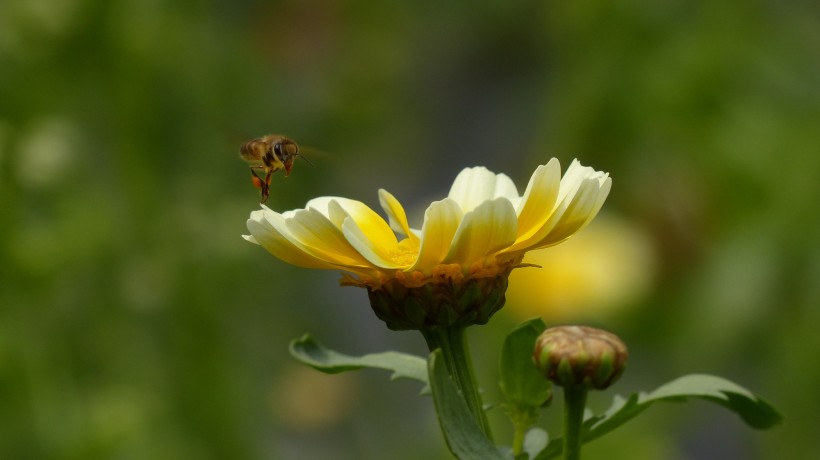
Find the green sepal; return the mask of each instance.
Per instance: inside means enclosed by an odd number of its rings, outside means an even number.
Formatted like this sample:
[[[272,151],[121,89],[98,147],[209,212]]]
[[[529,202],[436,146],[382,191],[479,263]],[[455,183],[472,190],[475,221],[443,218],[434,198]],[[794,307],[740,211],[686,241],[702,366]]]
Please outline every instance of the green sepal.
[[[289,348],[291,355],[301,362],[325,373],[332,374],[357,370],[364,368],[372,368],[392,371],[391,380],[405,378],[419,381],[427,385],[428,381],[427,363],[425,359],[413,355],[392,351],[369,354],[357,357],[344,354],[328,349],[309,335],[307,334],[290,342]]]
[[[603,414],[591,416],[583,422],[581,438],[582,443],[587,443],[613,430],[638,415],[657,401],[680,401],[690,398],[699,398],[719,404],[736,413],[750,426],[757,429],[765,429],[770,428],[782,422],[782,416],[766,401],[742,387],[728,380],[715,376],[700,374],[693,374],[684,376],[663,385],[650,393],[634,393],[627,398],[616,396],[611,407]],[[533,460],[543,460],[558,457],[562,452],[562,436],[551,440],[546,447]]]
[[[392,278],[382,283],[377,287],[368,287],[368,296],[371,306],[378,318],[384,321],[390,330],[421,330],[439,326],[444,327],[467,326],[475,324],[485,324],[493,314],[504,306],[509,272],[521,262],[516,258],[507,261],[498,267],[498,276],[470,277],[456,281],[447,277],[429,277],[428,281],[418,285],[412,282],[409,287],[405,280],[398,278]]]

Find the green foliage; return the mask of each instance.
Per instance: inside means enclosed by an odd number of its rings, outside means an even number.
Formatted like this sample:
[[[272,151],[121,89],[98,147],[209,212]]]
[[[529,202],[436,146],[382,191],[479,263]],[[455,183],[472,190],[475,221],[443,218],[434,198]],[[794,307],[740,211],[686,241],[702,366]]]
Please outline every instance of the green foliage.
[[[473,417],[464,399],[449,376],[440,349],[430,354],[428,361],[428,366],[433,397],[437,413],[448,447],[456,458],[464,460],[504,460],[505,458],[487,437],[482,433],[477,422]]]
[[[738,385],[725,379],[709,375],[687,375],[665,384],[648,394],[634,393],[627,398],[616,397],[611,407],[604,413],[587,418],[583,423],[581,437],[583,443],[589,442],[619,427],[644,411],[658,401],[679,401],[691,398],[703,399],[720,405],[738,414],[746,423],[755,428],[762,429],[773,427],[782,421],[781,415],[769,404],[758,396]],[[545,450],[536,456],[534,460],[543,460],[556,457],[562,453],[562,438],[558,437],[550,440]]]
[[[595,320],[613,322],[636,340],[629,346],[646,358],[629,371],[653,379],[678,372],[730,372],[734,381],[754,381],[788,415],[789,427],[725,447],[735,456],[763,459],[819,457],[817,410],[820,405],[820,308],[820,215],[817,211],[820,132],[820,21],[816,1],[606,2],[345,2],[50,0],[0,1],[0,400],[0,457],[54,460],[85,458],[173,459],[288,458],[295,449],[317,458],[376,459],[391,445],[400,460],[427,458],[419,446],[438,441],[420,404],[378,397],[384,379],[356,381],[357,393],[371,396],[366,403],[347,395],[356,413],[339,413],[325,425],[296,426],[274,396],[289,391],[287,341],[309,329],[345,349],[403,349],[414,341],[388,331],[367,311],[365,293],[349,289],[337,294],[335,274],[290,268],[239,238],[259,196],[236,152],[243,141],[267,133],[281,133],[328,153],[313,155],[314,168],[299,162],[290,178],[275,177],[269,206],[279,211],[299,207],[318,195],[343,195],[377,205],[375,190],[383,186],[402,199],[440,199],[461,167],[482,165],[524,181],[534,166],[555,155],[566,164],[574,155],[611,173],[615,184],[604,210],[637,225],[657,253],[649,295]],[[623,438],[623,444],[658,443],[682,458],[681,444],[722,429],[705,420],[682,419],[667,430]],[[489,326],[479,329],[483,343],[501,343],[514,306],[509,302]],[[498,365],[478,359],[477,370]],[[327,445],[334,455],[312,450]],[[350,434],[352,416],[360,431]]]
[[[428,384],[427,362],[422,358],[404,353],[390,351],[381,353],[369,354],[358,357],[342,354],[328,349],[307,334],[302,337],[294,340],[290,343],[290,353],[298,360],[320,371],[331,374],[369,368],[379,369],[392,371],[391,380],[404,378],[416,380]]]
[[[439,349],[431,354],[426,362],[422,358],[397,352],[386,352],[355,357],[331,351],[307,335],[290,343],[291,354],[300,361],[318,370],[331,374],[368,368],[392,371],[392,379],[407,378],[430,384],[438,418],[448,446],[458,459],[502,459],[507,458],[482,432],[462,396],[448,374]],[[748,425],[758,429],[770,428],[782,422],[782,416],[766,401],[742,387],[724,378],[708,375],[693,374],[681,377],[666,384],[649,393],[634,393],[626,398],[616,396],[610,408],[602,414],[590,416],[584,420],[581,430],[581,443],[590,442],[614,430],[643,412],[658,401],[681,401],[692,398],[701,399],[718,404],[739,415]],[[551,388],[544,378],[535,371],[530,357],[536,337],[545,329],[544,323],[539,319],[523,323],[507,336],[502,352],[500,382],[507,401],[505,407],[516,428],[516,436],[521,435],[519,447],[514,441],[513,452],[517,458],[550,459],[562,454],[562,437],[549,438],[546,432],[540,428],[530,429],[551,395]]]
[[[516,455],[527,448],[525,436],[528,432],[529,428],[537,422],[540,414],[539,410],[550,402],[552,395],[551,383],[542,376],[535,366],[532,358],[535,341],[540,333],[544,331],[546,327],[541,319],[534,319],[517,326],[505,339],[502,348],[500,363],[500,386],[506,401],[503,406],[514,427],[515,433],[513,443],[513,450]]]
[[[505,338],[500,359],[500,386],[509,406],[513,408],[539,408],[545,405],[550,399],[552,394],[550,383],[541,375],[533,364],[532,355],[535,341],[538,336],[546,327],[542,319],[534,319],[518,326]]]
[[[694,374],[684,376],[663,385],[647,395],[640,397],[639,404],[647,404],[657,401],[673,401],[677,398],[701,398],[719,404],[736,413],[750,426],[757,429],[769,429],[782,422],[782,415],[766,401],[759,396],[740,386],[723,378],[711,375]]]

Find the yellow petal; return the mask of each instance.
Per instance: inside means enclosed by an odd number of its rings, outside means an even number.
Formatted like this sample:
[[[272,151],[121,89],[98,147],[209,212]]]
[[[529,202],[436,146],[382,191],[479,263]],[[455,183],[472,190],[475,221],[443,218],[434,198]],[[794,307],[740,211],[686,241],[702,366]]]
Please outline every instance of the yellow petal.
[[[597,179],[599,182],[599,192],[597,197],[596,202],[591,211],[588,219],[584,226],[588,224],[598,213],[603,205],[605,201],[608,196],[611,189],[611,185],[612,181],[608,174],[605,175]]]
[[[316,209],[297,210],[291,219],[285,219],[287,232],[282,231],[283,235],[306,252],[318,258],[334,264],[349,266],[371,266],[368,262],[351,246],[342,233],[329,219]]]
[[[594,217],[593,211],[596,206],[600,192],[600,185],[596,179],[584,179],[575,195],[567,196],[550,219],[545,228],[550,230],[531,248],[535,249],[559,243],[579,230]]]
[[[597,171],[589,167],[582,166],[578,160],[574,160],[561,180],[556,206],[547,214],[548,218],[539,225],[533,226],[525,233],[520,233],[516,243],[504,252],[513,252],[538,248],[555,244],[570,236],[581,228],[593,218],[600,208],[609,190],[609,183],[608,174]]]
[[[411,230],[406,215],[405,211],[400,202],[391,194],[384,189],[380,189],[378,193],[379,193],[380,204],[388,216],[390,227],[397,232],[402,234],[413,240],[418,240],[418,237]]]
[[[346,217],[343,223],[349,218],[353,220],[368,236],[372,240],[376,242],[391,246],[396,240],[396,236],[387,223],[382,217],[365,204],[361,202],[353,200],[335,200],[330,203],[329,207],[331,214],[337,215],[343,212]]]
[[[578,172],[571,180],[581,182],[575,192],[572,186],[567,187],[568,193],[563,197],[563,201],[571,200],[575,203],[569,205],[548,235],[541,240],[536,247],[543,247],[561,242],[583,228],[597,215],[608,195],[611,188],[611,180],[608,173],[597,171],[592,168],[583,166],[575,159],[571,165],[567,175],[571,172]]]
[[[457,230],[449,251],[443,263],[458,263],[464,266],[468,266],[479,259],[497,252],[511,245],[515,240],[517,232],[517,219],[514,208],[507,198],[499,198],[483,202],[472,211],[465,214]]]
[[[418,270],[427,273],[435,266],[442,262],[448,253],[454,236],[463,217],[460,206],[450,198],[434,202],[426,209],[421,235],[420,247],[418,257],[415,263],[408,271]]]
[[[509,200],[518,198],[518,192],[512,180],[504,174],[495,174],[483,167],[476,167],[472,168],[466,168],[459,173],[451,187],[448,197],[456,201],[465,213],[471,211],[483,202],[496,198],[503,197]]]
[[[394,245],[385,245],[379,244],[370,238],[370,236],[366,231],[359,227],[353,219],[347,218],[343,225],[343,231],[346,238],[355,249],[366,259],[372,264],[378,267],[388,269],[400,269],[405,268],[407,264],[403,264],[397,261],[394,257],[399,251],[398,243],[396,240]]]
[[[270,222],[272,220],[283,220],[282,216],[272,211],[267,211],[275,215],[269,216],[264,216],[262,211],[254,211],[247,222],[247,226],[252,236],[246,236],[246,239],[258,243],[274,256],[288,263],[305,268],[315,268],[330,269],[336,267],[303,251],[297,246],[292,243],[279,232]]]
[[[539,166],[533,174],[517,210],[518,218],[518,239],[522,240],[527,238],[543,226],[555,206],[561,180],[560,164],[558,160],[553,158],[545,165]]]
[[[342,227],[345,238],[356,250],[362,256],[372,264],[384,268],[396,268],[397,264],[393,261],[393,255],[399,252],[397,237],[387,223],[371,209],[362,203],[351,200],[344,204],[335,200],[329,203],[329,211],[334,216],[343,213],[347,215],[343,222]]]

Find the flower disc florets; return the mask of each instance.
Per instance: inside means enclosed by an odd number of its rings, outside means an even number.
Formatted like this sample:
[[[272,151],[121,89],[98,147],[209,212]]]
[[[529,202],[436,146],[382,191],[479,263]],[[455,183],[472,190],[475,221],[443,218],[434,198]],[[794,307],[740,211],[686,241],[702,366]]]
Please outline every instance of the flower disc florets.
[[[247,240],[261,245],[278,258],[297,266],[345,271],[341,284],[367,287],[373,309],[394,330],[452,324],[481,324],[502,306],[509,272],[519,266],[525,252],[559,243],[583,227],[596,215],[607,196],[611,185],[609,176],[574,161],[562,178],[558,159],[536,168],[523,195],[519,195],[511,179],[503,174],[495,174],[482,167],[464,169],[456,178],[447,197],[428,205],[421,228],[411,228],[400,202],[384,189],[379,191],[380,203],[387,216],[386,220],[361,202],[339,197],[322,197],[311,200],[304,209],[278,213],[266,207],[250,214]]]

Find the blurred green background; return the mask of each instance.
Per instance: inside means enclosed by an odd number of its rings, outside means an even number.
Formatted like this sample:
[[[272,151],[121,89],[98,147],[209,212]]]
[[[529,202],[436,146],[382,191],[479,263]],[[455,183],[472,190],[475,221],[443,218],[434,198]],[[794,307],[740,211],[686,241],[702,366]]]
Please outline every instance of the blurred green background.
[[[813,1],[619,2],[516,1],[434,2],[71,0],[3,0],[0,4],[0,457],[11,459],[415,459],[448,458],[429,398],[418,396],[419,386],[374,371],[330,377],[300,366],[287,354],[287,342],[307,331],[348,354],[396,349],[419,354],[426,352],[420,334],[390,332],[370,313],[364,290],[337,287],[338,274],[289,267],[241,239],[248,213],[258,207],[258,194],[236,152],[243,141],[268,133],[284,133],[318,151],[286,178],[276,175],[269,205],[281,212],[321,195],[343,195],[377,206],[377,188],[388,188],[418,220],[427,202],[445,195],[453,178],[465,166],[483,165],[513,177],[522,192],[534,167],[557,155],[565,168],[574,157],[613,176],[614,188],[600,217],[574,241],[544,252],[542,282],[513,281],[508,306],[488,325],[470,331],[487,402],[497,404],[496,361],[503,336],[519,321],[538,313],[552,323],[582,321],[618,332],[631,348],[630,369],[612,392],[646,391],[685,372],[721,374],[767,397],[787,416],[784,426],[756,433],[734,416],[706,403],[655,407],[629,426],[588,446],[589,459],[776,459],[820,456],[820,257],[818,203],[820,184],[820,7]],[[508,440],[510,431],[500,409],[490,412],[498,440]],[[612,393],[591,399],[597,411],[606,408]],[[557,406],[543,424],[557,430]]]

